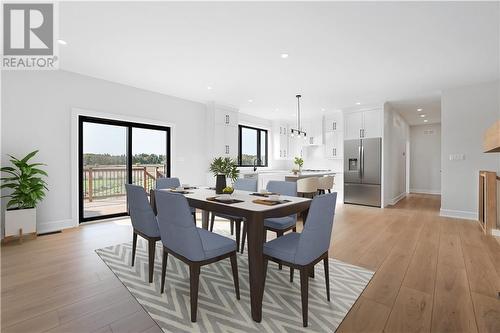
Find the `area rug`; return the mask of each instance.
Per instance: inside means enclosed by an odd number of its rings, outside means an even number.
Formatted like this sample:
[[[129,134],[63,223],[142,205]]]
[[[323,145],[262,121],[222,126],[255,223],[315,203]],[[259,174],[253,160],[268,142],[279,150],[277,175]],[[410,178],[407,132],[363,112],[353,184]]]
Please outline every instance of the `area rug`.
[[[296,270],[294,282],[289,283],[289,270],[286,266],[280,271],[275,263],[269,262],[263,302],[263,316],[261,324],[254,322],[251,317],[248,276],[248,263],[247,254],[238,254],[238,264],[241,299],[238,301],[235,296],[231,267],[229,259],[202,267],[200,277],[197,323],[190,322],[189,273],[188,266],[169,255],[166,277],[165,294],[160,294],[161,265],[162,249],[159,241],[157,245],[153,283],[148,283],[148,268],[147,243],[139,237],[134,268],[131,264],[131,243],[126,243],[96,250],[96,252],[161,328],[166,332],[334,332],[347,314],[372,277],[374,272],[330,258],[330,273],[331,303],[326,300],[323,264],[316,265],[315,278],[309,280],[309,325],[306,329],[302,327],[300,279]]]

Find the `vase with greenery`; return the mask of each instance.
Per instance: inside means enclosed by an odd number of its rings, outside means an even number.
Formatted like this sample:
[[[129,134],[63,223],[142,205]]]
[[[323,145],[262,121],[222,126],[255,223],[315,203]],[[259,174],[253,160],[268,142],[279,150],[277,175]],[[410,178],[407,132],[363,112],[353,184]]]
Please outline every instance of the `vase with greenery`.
[[[2,196],[10,199],[7,203],[5,230],[5,235],[8,236],[15,234],[32,233],[36,232],[36,206],[45,196],[48,189],[44,178],[48,176],[46,172],[39,167],[46,165],[42,163],[28,163],[39,151],[35,150],[21,159],[9,155],[12,166],[2,167],[0,170],[3,174],[0,189],[9,191],[10,193]]]
[[[234,182],[238,178],[239,174],[239,170],[237,169],[237,165],[236,161],[228,157],[217,157],[211,162],[210,166],[210,170],[216,178],[216,194],[220,194],[223,193],[223,189],[226,188],[226,178],[230,178]]]
[[[303,158],[299,157],[295,157],[294,160],[294,164],[297,165],[298,169],[295,169],[299,171],[297,172],[300,173],[302,169],[302,167],[304,163],[304,162]],[[294,171],[295,173],[295,170]]]

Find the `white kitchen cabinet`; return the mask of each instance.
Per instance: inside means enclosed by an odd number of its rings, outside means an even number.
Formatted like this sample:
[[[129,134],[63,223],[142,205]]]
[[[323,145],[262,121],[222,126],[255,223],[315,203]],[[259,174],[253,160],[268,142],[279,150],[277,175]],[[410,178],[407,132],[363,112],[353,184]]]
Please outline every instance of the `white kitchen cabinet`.
[[[367,138],[382,137],[382,109],[371,109],[373,110],[358,111],[345,113],[344,118],[344,131],[346,140],[352,139]]]
[[[214,143],[214,152],[216,157],[230,157],[236,160],[238,153],[238,128],[233,126],[228,126],[221,124],[215,124]]]
[[[371,138],[382,137],[382,110],[378,109],[363,111],[363,138]]]
[[[238,123],[238,113],[235,111],[223,108],[216,107],[215,112],[215,124],[218,125],[232,126],[237,127]]]
[[[343,139],[342,132],[326,132],[325,135],[325,157],[329,159],[343,159]]]
[[[290,149],[289,144],[289,129],[287,125],[280,123],[276,123],[274,126],[274,131],[275,141],[274,139],[276,149],[274,151],[275,159],[282,160],[286,160],[290,158],[289,149]]]
[[[307,123],[306,127],[303,130],[307,132],[306,143],[308,145],[315,146],[319,145],[323,145],[324,141],[323,140],[323,119],[321,116],[320,118],[314,119]]]
[[[325,133],[330,132],[339,131],[343,131],[342,114],[341,112],[337,112],[329,114],[325,117],[324,125]]]

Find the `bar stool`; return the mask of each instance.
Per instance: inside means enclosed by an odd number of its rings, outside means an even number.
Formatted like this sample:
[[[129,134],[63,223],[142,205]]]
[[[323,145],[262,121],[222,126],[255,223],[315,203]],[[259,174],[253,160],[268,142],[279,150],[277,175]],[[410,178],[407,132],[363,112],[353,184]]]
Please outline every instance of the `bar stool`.
[[[332,189],[334,185],[334,176],[325,176],[323,177],[319,177],[318,182],[318,193],[321,194],[325,194],[327,190],[330,194]]]
[[[313,198],[317,193],[319,185],[319,178],[317,177],[309,177],[305,178],[299,179],[297,181],[297,192],[300,196]]]

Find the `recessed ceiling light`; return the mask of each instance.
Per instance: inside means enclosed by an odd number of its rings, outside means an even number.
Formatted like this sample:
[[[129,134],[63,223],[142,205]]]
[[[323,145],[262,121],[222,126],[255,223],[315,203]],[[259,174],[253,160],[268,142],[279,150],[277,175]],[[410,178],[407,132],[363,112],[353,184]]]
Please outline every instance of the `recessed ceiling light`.
[[[248,102],[251,103],[253,102],[253,99],[249,99]]]
[[[207,86],[207,90],[212,90],[212,87],[211,86]]]
[[[425,118],[427,116],[424,114],[420,114],[421,119],[422,118]]]
[[[357,102],[354,104],[358,105],[361,105],[361,102]]]
[[[417,111],[420,112],[424,110],[422,108],[418,108]]]
[[[426,119],[424,119],[424,123],[427,123],[429,121]]]
[[[276,108],[275,111],[279,111],[279,108]]]
[[[285,53],[283,53],[280,55],[282,59],[285,59],[289,57],[289,54]]]
[[[326,108],[321,108],[321,112],[322,110],[324,113],[325,109]]]
[[[57,42],[61,45],[67,45],[67,42],[61,39],[58,39]]]

